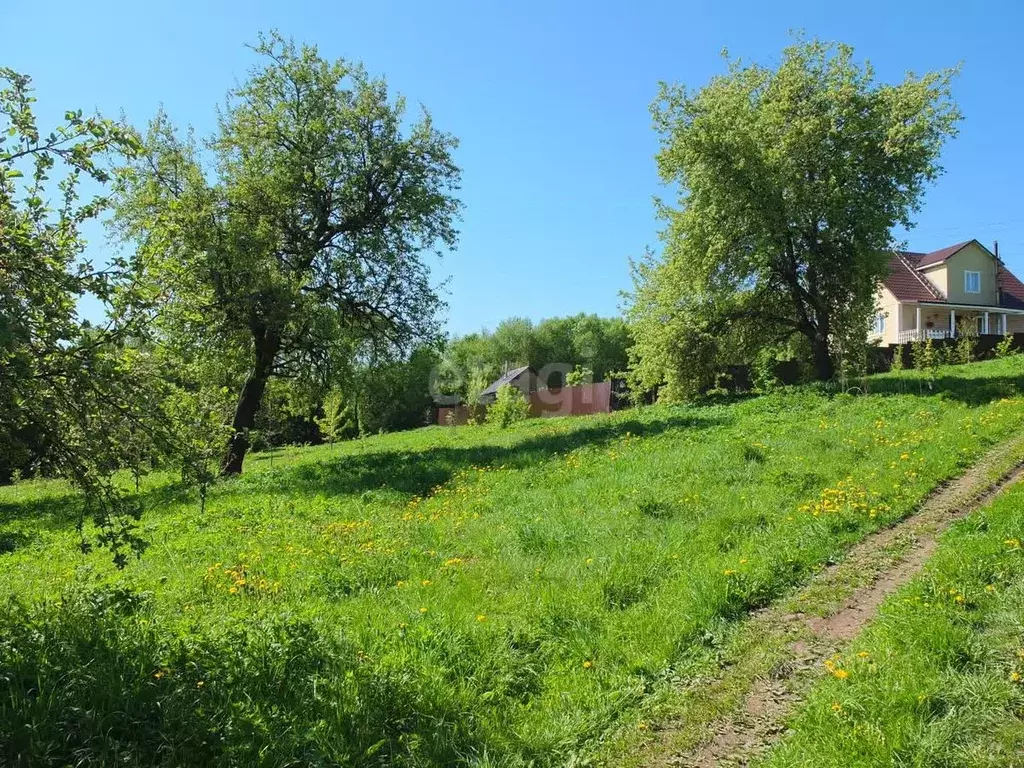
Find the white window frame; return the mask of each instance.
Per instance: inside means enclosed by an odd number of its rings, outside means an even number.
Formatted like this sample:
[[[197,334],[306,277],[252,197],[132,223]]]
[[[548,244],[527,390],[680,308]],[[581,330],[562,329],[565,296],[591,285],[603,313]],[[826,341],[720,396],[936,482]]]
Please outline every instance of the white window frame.
[[[980,271],[976,271],[964,270],[964,289],[965,293],[976,294],[981,294],[981,275]],[[976,290],[971,290],[971,281],[972,275],[976,282]]]
[[[874,321],[874,333],[877,335],[884,335],[886,328],[886,313],[882,312],[878,312],[875,316]]]

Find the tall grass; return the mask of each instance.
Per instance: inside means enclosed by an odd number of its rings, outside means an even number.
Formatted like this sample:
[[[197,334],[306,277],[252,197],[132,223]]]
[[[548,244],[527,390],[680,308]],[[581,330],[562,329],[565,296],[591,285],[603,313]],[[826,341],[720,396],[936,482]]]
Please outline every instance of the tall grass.
[[[7,762],[30,764],[146,764],[549,765],[592,754],[611,727],[633,724],[645,703],[712,664],[722,633],[751,609],[766,604],[871,531],[906,514],[929,490],[1018,429],[1024,414],[1024,363],[1014,359],[940,370],[931,393],[910,374],[875,378],[870,397],[830,396],[805,389],[706,407],[656,407],[604,416],[528,421],[505,431],[488,427],[436,428],[272,455],[259,457],[244,477],[215,487],[202,514],[198,503],[155,481],[145,488],[147,553],[123,572],[115,571],[104,552],[77,553],[74,502],[59,485],[32,483],[0,490],[0,538],[11,543],[0,557],[0,594],[10,595],[0,617],[0,737]]]

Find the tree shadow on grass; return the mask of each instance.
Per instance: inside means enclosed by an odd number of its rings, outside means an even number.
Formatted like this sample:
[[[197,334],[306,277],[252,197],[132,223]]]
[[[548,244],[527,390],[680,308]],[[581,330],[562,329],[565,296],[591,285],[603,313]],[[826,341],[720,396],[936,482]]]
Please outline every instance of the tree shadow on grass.
[[[1018,396],[1024,393],[1024,374],[983,377],[960,376],[943,370],[933,380],[930,387],[924,377],[919,374],[905,377],[889,377],[872,381],[870,391],[874,395],[904,395],[939,396],[974,407],[981,406],[1004,398]]]
[[[255,489],[283,495],[317,493],[329,495],[349,495],[371,490],[387,489],[410,495],[426,495],[434,488],[447,482],[460,471],[476,467],[504,467],[510,469],[526,469],[555,455],[586,446],[603,446],[627,434],[646,437],[674,430],[700,430],[730,423],[729,419],[684,413],[645,422],[634,418],[601,423],[554,435],[538,435],[512,445],[436,446],[419,451],[379,451],[302,464],[243,478],[231,487],[222,489],[221,494],[242,495]]]
[[[33,528],[41,530],[62,530],[76,525],[84,513],[88,520],[90,512],[84,509],[84,497],[69,487],[66,493],[49,495],[17,502],[0,502],[0,526],[21,521],[31,520]],[[130,496],[141,503],[145,514],[187,497],[189,492],[180,482],[174,482],[146,490]],[[4,531],[0,531],[0,536],[4,535]]]

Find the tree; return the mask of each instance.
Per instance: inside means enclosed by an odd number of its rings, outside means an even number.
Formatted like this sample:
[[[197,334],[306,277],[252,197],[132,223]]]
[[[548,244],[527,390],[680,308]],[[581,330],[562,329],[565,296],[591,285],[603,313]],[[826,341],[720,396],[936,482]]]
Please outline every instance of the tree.
[[[117,259],[98,269],[85,258],[82,225],[107,210],[106,186],[112,178],[108,163],[134,156],[140,148],[138,139],[126,125],[77,111],[66,112],[63,123],[48,134],[40,132],[33,111],[34,96],[29,77],[0,67],[0,454],[20,462],[15,468],[66,477],[80,490],[99,528],[98,542],[113,549],[118,566],[126,562],[125,545],[140,550],[144,543],[134,532],[140,504],[122,493],[111,478],[116,470],[127,467],[141,473],[144,461],[184,455],[174,411],[184,406],[144,344],[149,307],[139,300],[130,307],[112,300],[116,286],[130,296],[135,287],[125,280],[125,264]],[[88,294],[105,303],[109,313],[103,325],[93,325],[78,316],[78,300]],[[80,198],[81,182],[86,180],[102,194],[84,202]],[[202,474],[195,462],[189,472]],[[83,532],[82,548],[91,546]]]
[[[202,147],[189,136],[181,137],[162,114],[150,126],[143,159],[124,173],[117,216],[123,236],[136,246],[133,262],[138,278],[163,305],[156,321],[163,340],[183,356],[221,361],[221,376],[238,391],[222,473],[240,473],[256,415],[271,377],[329,377],[331,366],[369,341],[401,348],[438,333],[436,313],[441,304],[421,254],[441,246],[454,247],[460,204],[454,196],[461,175],[452,158],[456,139],[435,129],[426,111],[415,123],[406,122],[404,99],[390,99],[384,80],[370,78],[359,64],[325,61],[312,46],[299,47],[274,32],[253,48],[263,61],[242,85],[230,91],[217,131]]]
[[[729,353],[802,338],[819,379],[833,378],[835,345],[848,336],[865,339],[877,287],[887,268],[886,252],[894,247],[891,233],[896,224],[910,228],[925,186],[943,171],[937,160],[944,142],[955,134],[960,114],[949,93],[954,70],[907,77],[899,85],[877,84],[870,64],[858,65],[849,46],[799,39],[785,50],[777,69],[730,60],[728,71],[697,91],[664,83],[652,111],[662,141],[657,161],[661,178],[679,188],[677,206],[659,205],[665,223],[663,256],[636,269],[630,310],[640,354],[652,356],[636,383],[652,389],[682,375],[692,356],[666,328],[697,325],[721,339],[714,345]],[[689,334],[702,349],[708,347],[703,331]]]

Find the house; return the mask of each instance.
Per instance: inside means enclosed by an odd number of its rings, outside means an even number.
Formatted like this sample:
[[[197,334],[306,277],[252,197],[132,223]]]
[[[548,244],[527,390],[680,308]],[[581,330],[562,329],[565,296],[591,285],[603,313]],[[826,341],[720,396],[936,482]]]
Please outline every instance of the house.
[[[480,403],[487,405],[494,403],[496,399],[498,389],[506,384],[519,388],[528,399],[530,394],[538,390],[538,374],[531,366],[523,366],[508,371],[486,388],[481,394],[479,399]]]
[[[928,253],[899,251],[892,254],[889,265],[889,274],[880,285],[871,339],[883,345],[900,344],[918,340],[951,338],[965,331],[981,334],[999,334],[1024,332],[1024,285],[1003,264],[998,256],[998,243],[993,253],[975,239]]]

